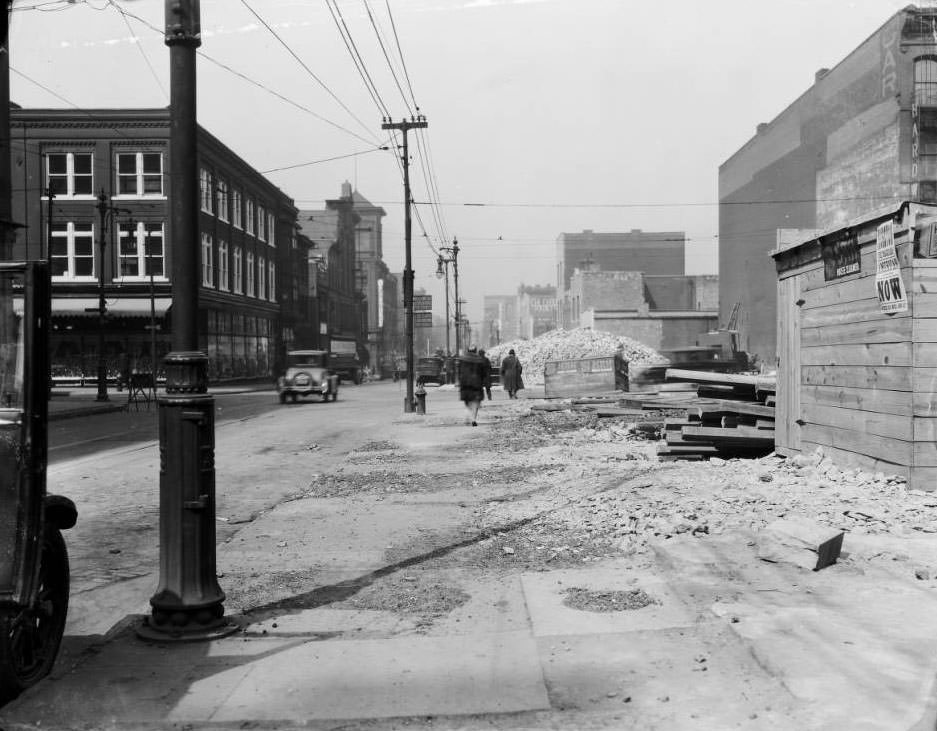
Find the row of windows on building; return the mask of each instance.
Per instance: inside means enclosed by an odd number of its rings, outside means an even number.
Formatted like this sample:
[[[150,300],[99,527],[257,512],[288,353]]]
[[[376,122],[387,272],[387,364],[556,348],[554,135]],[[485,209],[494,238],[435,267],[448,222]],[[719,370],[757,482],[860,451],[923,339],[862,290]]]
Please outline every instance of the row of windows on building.
[[[213,215],[263,242],[275,245],[276,218],[266,205],[244,194],[241,188],[232,185],[224,178],[203,167],[200,171],[200,203],[202,211]],[[116,197],[164,197],[163,153],[159,152],[134,151],[116,153]],[[93,152],[50,152],[45,155],[47,188],[57,198],[93,198],[95,188],[93,158]]]
[[[201,245],[202,285],[208,287],[276,302],[276,263],[251,251],[245,253],[241,246],[230,247],[225,240],[219,239],[216,256],[212,236],[203,232]],[[116,279],[122,281],[143,280],[149,277],[165,279],[164,226],[161,222],[119,223],[117,248],[118,264]],[[68,222],[52,224],[52,276],[55,281],[91,282],[97,279],[95,248],[95,228],[93,223]]]
[[[230,258],[228,242],[222,239],[217,241],[217,259],[212,238],[209,234],[202,233],[201,243],[202,257],[202,285],[209,288],[215,288],[217,274],[217,288],[221,291],[231,291],[235,294],[245,294],[250,297],[276,302],[276,263],[264,256],[250,251],[244,252],[241,246],[230,247]]]
[[[244,195],[239,187],[230,185],[227,180],[220,176],[216,178],[211,171],[203,167],[200,171],[200,193],[201,211],[216,216],[219,220],[228,223],[263,242],[268,242],[271,246],[275,245],[275,216],[264,204]]]
[[[56,198],[93,198],[95,186],[94,179],[93,152],[51,152],[46,154],[46,184]],[[116,186],[117,196],[132,197],[163,197],[163,153],[138,151],[116,153]]]

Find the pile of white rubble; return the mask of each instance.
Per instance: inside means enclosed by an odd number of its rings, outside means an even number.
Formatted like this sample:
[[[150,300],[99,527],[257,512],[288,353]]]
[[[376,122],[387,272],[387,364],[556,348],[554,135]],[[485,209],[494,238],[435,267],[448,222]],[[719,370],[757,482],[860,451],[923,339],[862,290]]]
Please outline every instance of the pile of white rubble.
[[[530,385],[543,385],[544,364],[549,361],[613,355],[621,344],[624,357],[629,363],[663,363],[667,360],[653,349],[631,338],[585,328],[551,330],[531,340],[516,340],[494,346],[485,351],[494,364],[507,355],[509,350],[514,349],[523,366],[523,380]]]

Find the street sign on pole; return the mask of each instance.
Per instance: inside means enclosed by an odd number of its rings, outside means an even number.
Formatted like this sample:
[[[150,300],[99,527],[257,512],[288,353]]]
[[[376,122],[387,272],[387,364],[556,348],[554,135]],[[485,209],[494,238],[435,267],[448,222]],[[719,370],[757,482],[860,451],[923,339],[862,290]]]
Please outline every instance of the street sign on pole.
[[[413,304],[412,308],[414,312],[427,311],[432,311],[432,295],[421,294],[421,295],[413,294],[412,299]]]
[[[419,311],[413,313],[413,321],[414,327],[433,327],[432,312]]]

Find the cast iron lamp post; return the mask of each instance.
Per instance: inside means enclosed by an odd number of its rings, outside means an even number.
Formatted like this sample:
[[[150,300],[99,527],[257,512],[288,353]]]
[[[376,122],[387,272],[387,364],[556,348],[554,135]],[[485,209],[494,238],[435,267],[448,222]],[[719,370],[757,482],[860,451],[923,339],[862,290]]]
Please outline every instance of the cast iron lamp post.
[[[98,271],[98,356],[97,379],[97,401],[108,401],[107,382],[107,367],[105,353],[105,320],[106,316],[105,287],[106,235],[108,222],[117,214],[129,214],[129,210],[109,205],[107,196],[102,188],[98,198],[97,208],[100,218],[100,234],[99,238],[100,264]]]

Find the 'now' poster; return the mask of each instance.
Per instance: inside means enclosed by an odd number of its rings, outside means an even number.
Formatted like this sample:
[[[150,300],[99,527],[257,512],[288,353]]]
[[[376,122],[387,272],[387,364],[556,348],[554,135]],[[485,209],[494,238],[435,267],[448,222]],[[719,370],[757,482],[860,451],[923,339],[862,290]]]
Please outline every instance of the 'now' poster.
[[[906,291],[901,276],[900,266],[895,249],[893,221],[889,220],[879,225],[877,229],[876,272],[876,288],[881,310],[886,313],[907,312],[908,306]]]

